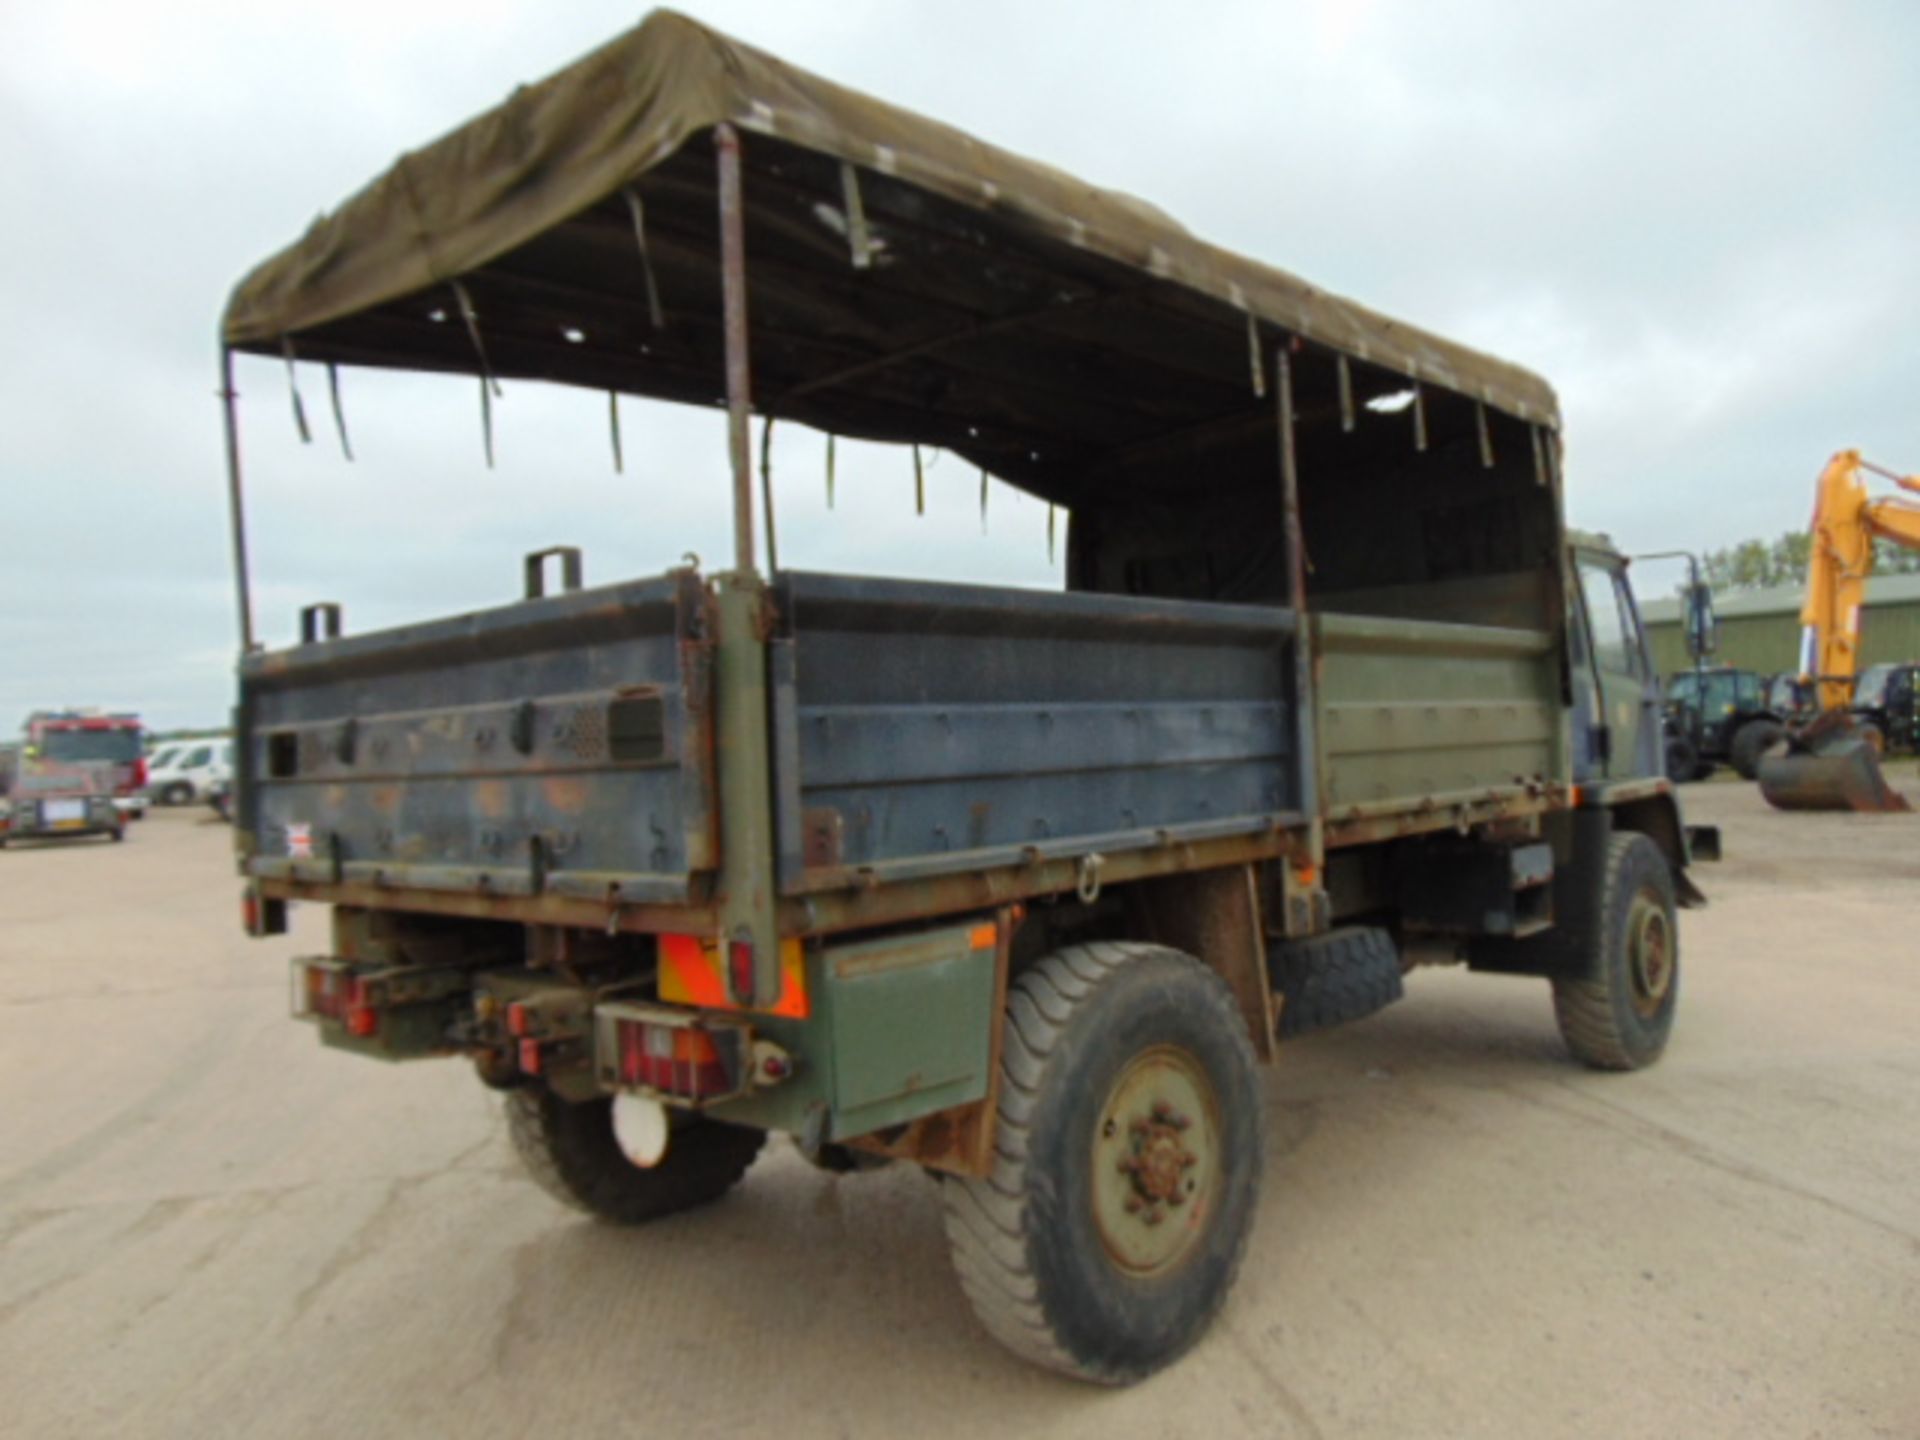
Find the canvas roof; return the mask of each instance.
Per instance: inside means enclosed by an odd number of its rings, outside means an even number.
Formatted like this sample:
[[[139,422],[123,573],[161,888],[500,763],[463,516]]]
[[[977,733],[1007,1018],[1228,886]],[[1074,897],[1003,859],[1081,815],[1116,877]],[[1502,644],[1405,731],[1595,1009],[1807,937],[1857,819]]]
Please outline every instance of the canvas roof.
[[[1438,444],[1473,444],[1485,405],[1497,448],[1524,446],[1527,426],[1558,427],[1555,394],[1540,377],[1332,295],[1290,274],[1201,241],[1157,209],[813,75],[665,10],[420,150],[413,151],[239,283],[222,320],[224,342],[240,350],[351,364],[495,373],[708,404],[724,395],[713,129],[725,121],[742,131],[755,408],[841,434],[942,445],[1039,494],[1076,504],[1121,481],[1172,490],[1203,464],[1225,474],[1272,474],[1271,359],[1275,345],[1293,346],[1302,424],[1344,413],[1333,356],[1345,355],[1356,401],[1420,384],[1423,422]],[[870,237],[864,269],[852,262],[861,217]],[[1352,448],[1377,441],[1367,424]]]

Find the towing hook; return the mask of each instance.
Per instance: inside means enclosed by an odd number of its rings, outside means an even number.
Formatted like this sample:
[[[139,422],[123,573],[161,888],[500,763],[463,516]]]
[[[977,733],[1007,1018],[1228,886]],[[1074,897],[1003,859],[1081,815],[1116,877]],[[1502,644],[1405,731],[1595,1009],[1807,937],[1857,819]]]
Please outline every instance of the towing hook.
[[[1075,890],[1077,898],[1084,904],[1091,905],[1098,899],[1102,888],[1101,871],[1105,863],[1105,856],[1094,851],[1082,857],[1078,865]]]

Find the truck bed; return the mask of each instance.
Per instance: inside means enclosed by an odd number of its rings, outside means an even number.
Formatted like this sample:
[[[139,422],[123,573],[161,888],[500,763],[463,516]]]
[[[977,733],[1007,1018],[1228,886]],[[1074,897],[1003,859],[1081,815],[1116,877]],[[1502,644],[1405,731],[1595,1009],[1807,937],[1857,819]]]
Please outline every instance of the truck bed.
[[[1365,821],[1392,816],[1400,829],[1433,828],[1422,816],[1541,791],[1564,771],[1564,710],[1555,638],[1544,631],[1329,613],[1314,616],[1315,647],[1320,659],[1318,710],[1324,769],[1324,806],[1332,843],[1373,834]]]
[[[1398,834],[1453,824],[1455,806],[1539,794],[1562,746],[1553,645],[1546,633],[1341,614],[1313,617],[1320,686],[1310,713],[1296,703],[1296,615],[1276,607],[937,584],[788,572],[777,579],[767,652],[776,876],[785,897],[1238,836],[1282,837],[1316,817],[1352,825],[1388,818]],[[496,902],[545,895],[625,905],[696,905],[707,900],[720,859],[710,601],[699,576],[683,572],[248,657],[242,676],[243,845],[250,874],[303,888],[480,894]]]

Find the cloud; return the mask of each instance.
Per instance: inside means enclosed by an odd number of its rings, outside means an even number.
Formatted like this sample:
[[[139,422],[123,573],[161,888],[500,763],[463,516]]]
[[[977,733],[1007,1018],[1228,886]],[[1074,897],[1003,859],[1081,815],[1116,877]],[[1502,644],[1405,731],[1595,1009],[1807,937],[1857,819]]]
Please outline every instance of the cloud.
[[[1911,182],[1920,100],[1900,68],[1920,39],[1920,18],[1904,7],[1246,3],[812,7],[734,0],[699,6],[701,18],[790,59],[1159,204],[1199,234],[1544,373],[1559,389],[1568,421],[1570,518],[1638,549],[1715,545],[1802,524],[1814,476],[1831,450],[1855,443],[1894,465],[1920,469],[1912,396],[1920,385],[1920,189]],[[0,725],[44,703],[138,704],[159,724],[207,723],[229,705],[232,617],[213,329],[231,283],[392,160],[634,22],[627,4],[433,3],[299,8],[229,4],[16,7],[0,62],[0,125],[10,137],[7,263],[0,271],[6,563],[0,566]],[[658,570],[697,550],[711,565],[729,552],[721,427],[716,414],[629,401],[623,407],[628,473],[611,473],[604,397],[513,385],[497,410],[499,468],[484,468],[473,381],[347,374],[346,405],[359,463],[337,456],[318,370],[301,376],[316,444],[293,437],[283,370],[251,361],[240,372],[259,605],[265,635],[285,638],[298,604],[339,599],[356,630],[510,598],[522,552],[550,542],[585,543],[592,580]],[[985,537],[978,532],[978,476],[949,456],[929,473],[930,514],[914,516],[911,460],[897,448],[845,447],[836,509],[826,510],[820,437],[780,427],[774,445],[784,559],[820,567],[1049,584],[1045,507],[996,486]]]

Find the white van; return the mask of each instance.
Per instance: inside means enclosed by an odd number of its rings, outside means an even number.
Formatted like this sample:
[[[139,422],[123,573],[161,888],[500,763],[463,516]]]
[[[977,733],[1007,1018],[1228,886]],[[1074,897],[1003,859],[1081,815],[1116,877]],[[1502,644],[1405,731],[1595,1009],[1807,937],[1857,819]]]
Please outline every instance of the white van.
[[[149,770],[148,793],[161,805],[181,805],[204,800],[215,784],[231,780],[232,742],[226,739],[211,738],[181,743],[155,756]]]

